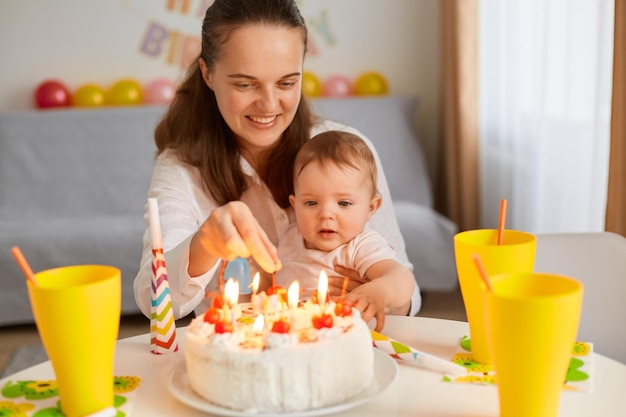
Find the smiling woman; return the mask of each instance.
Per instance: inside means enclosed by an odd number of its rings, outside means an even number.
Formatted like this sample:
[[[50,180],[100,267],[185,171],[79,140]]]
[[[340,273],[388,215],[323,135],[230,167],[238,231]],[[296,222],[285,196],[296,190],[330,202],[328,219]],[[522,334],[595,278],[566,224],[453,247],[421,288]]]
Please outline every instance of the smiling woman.
[[[263,154],[276,145],[279,136],[287,129],[296,114],[301,95],[301,77],[304,55],[303,33],[296,29],[259,25],[255,25],[239,29],[230,35],[228,42],[230,47],[225,50],[220,59],[210,67],[204,59],[200,59],[199,63],[203,79],[215,95],[222,116],[234,134],[240,152],[256,171],[263,173],[267,171]],[[275,63],[271,66],[265,65],[266,60]]]
[[[269,275],[280,268],[276,246],[294,218],[288,201],[294,182],[290,175],[298,149],[310,138],[314,129],[319,132],[338,126],[313,118],[307,100],[301,96],[303,66],[308,37],[305,23],[294,0],[217,0],[208,8],[203,24],[201,54],[189,68],[173,101],[155,132],[158,154],[148,197],[157,199],[161,218],[163,241],[175,317],[187,316],[195,307],[202,311],[206,288],[213,279],[221,259],[252,258],[256,268],[265,275],[260,290],[269,286]],[[383,232],[397,252],[398,260],[406,267],[410,267],[384,175],[377,185],[383,202],[371,219],[377,218],[375,229]],[[135,280],[135,299],[145,315],[150,316],[151,266],[151,242],[146,231],[140,270]],[[419,290],[413,284],[412,314],[419,309]],[[358,282],[364,279],[356,270],[347,269],[342,272]],[[401,314],[409,311],[407,304]]]

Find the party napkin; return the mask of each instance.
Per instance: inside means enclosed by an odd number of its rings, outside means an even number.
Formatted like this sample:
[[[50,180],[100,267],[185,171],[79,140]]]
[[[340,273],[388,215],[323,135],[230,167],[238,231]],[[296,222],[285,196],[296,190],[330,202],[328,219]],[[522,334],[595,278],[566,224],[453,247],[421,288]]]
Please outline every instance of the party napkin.
[[[588,393],[592,391],[593,349],[593,343],[575,341],[572,351],[570,363],[564,385],[564,389],[570,391],[584,392]],[[447,375],[442,379],[446,382],[461,383],[469,383],[487,385],[494,385],[496,376],[493,366],[474,361],[471,356],[471,339],[467,336],[463,336],[459,341],[458,349],[451,361],[466,368],[466,374],[462,376],[452,375]]]
[[[373,346],[391,355],[393,358],[417,365],[426,369],[453,375],[463,375],[467,374],[467,370],[463,367],[453,362],[442,359],[427,353],[422,352],[412,347],[408,346],[375,331],[371,330],[373,342]]]
[[[8,380],[0,392],[0,416],[11,416],[52,417],[63,416],[59,404],[58,386],[55,380]],[[113,380],[114,388],[114,406],[117,410],[117,416],[130,415],[137,387],[141,384],[141,378],[134,376],[114,376]]]
[[[163,249],[158,207],[157,202],[155,198],[148,198],[148,204],[153,257],[152,268],[153,272],[152,287],[151,312],[151,352],[155,354],[160,354],[176,352],[178,349],[175,321],[172,306],[170,293],[165,259]]]

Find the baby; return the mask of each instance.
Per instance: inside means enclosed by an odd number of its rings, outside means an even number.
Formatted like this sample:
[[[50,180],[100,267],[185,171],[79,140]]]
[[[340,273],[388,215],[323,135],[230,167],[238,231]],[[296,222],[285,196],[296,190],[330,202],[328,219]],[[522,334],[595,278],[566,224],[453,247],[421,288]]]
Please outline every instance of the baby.
[[[385,314],[404,314],[408,312],[415,281],[411,271],[397,261],[394,250],[380,234],[366,228],[367,223],[381,204],[381,198],[376,189],[377,179],[376,161],[368,145],[356,135],[342,131],[327,131],[316,136],[303,145],[296,158],[294,168],[294,194],[290,195],[290,203],[295,211],[296,223],[289,227],[279,242],[278,255],[283,267],[277,273],[277,283],[285,286],[298,279],[304,298],[309,298],[317,287],[320,271],[324,269],[329,277],[338,277],[334,266],[339,265],[359,273],[358,285],[345,295],[345,299],[361,312],[365,321],[376,317],[376,331],[383,328]],[[341,293],[335,287],[328,292],[335,297]]]

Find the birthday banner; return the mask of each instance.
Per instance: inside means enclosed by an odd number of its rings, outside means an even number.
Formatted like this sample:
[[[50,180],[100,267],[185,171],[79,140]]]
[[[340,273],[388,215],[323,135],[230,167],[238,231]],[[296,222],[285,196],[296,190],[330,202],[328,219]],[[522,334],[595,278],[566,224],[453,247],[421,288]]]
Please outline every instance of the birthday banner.
[[[201,49],[200,29],[207,9],[214,0],[166,0],[162,2],[164,9],[157,13],[149,11],[154,7],[154,3],[147,6],[144,0],[127,0],[122,2],[122,6],[126,11],[131,12],[145,19],[145,27],[138,42],[138,48],[140,53],[148,57],[162,60],[169,65],[185,68],[198,57]],[[311,56],[319,56],[322,52],[320,45],[333,48],[337,43],[337,39],[330,25],[330,10],[325,8],[315,10],[313,16],[304,16],[310,34],[307,54]],[[295,2],[299,7],[303,6],[306,2],[301,0]],[[164,16],[161,20],[158,16]]]

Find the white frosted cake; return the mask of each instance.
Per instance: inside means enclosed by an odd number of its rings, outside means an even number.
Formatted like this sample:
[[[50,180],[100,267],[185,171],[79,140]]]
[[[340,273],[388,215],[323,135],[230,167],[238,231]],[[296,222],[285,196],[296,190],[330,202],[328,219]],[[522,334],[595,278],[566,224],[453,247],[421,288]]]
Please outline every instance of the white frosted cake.
[[[373,378],[373,350],[370,330],[356,309],[339,309],[335,313],[335,303],[329,302],[323,307],[308,301],[295,308],[260,309],[248,304],[209,310],[204,316],[195,318],[186,329],[185,353],[186,367],[190,386],[194,392],[210,402],[223,407],[250,412],[283,412],[314,409],[344,402],[366,388]]]

